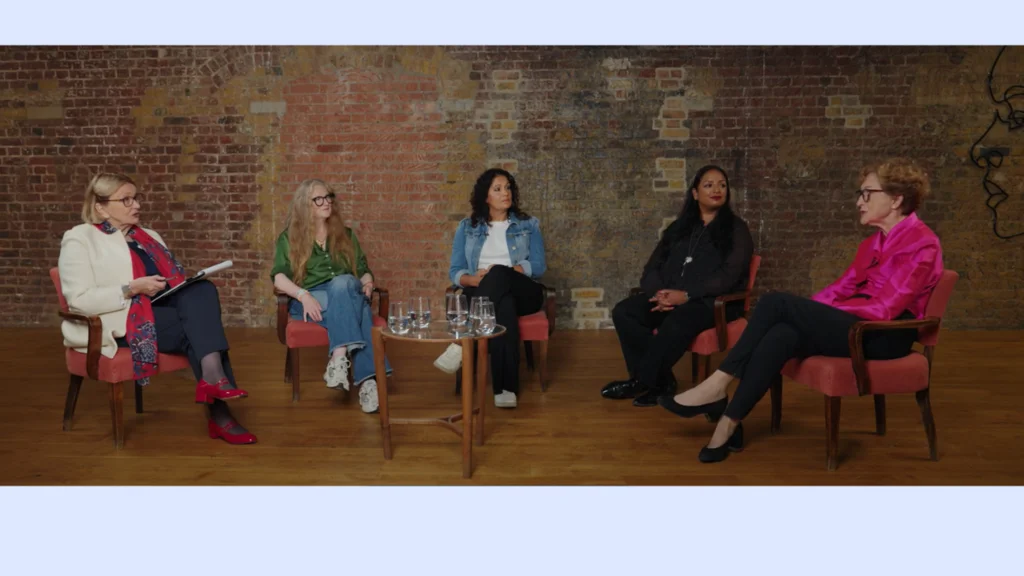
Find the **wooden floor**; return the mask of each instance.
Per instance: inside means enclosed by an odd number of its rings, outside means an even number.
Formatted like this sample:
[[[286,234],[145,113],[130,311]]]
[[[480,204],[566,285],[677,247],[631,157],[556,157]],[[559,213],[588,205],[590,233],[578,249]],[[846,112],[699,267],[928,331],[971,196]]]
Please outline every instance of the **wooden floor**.
[[[129,386],[126,390],[126,443],[120,452],[113,449],[105,383],[85,382],[71,432],[60,430],[67,381],[59,333],[56,329],[8,329],[0,332],[0,366],[6,376],[0,395],[0,484],[9,485],[496,485],[761,485],[1020,484],[1024,477],[1021,416],[1024,403],[1024,332],[944,332],[935,364],[932,398],[937,425],[940,461],[929,461],[925,436],[913,396],[889,397],[887,436],[874,435],[873,404],[868,398],[843,401],[839,470],[826,472],[823,403],[821,395],[787,381],[781,435],[769,436],[769,401],[763,400],[746,421],[747,449],[716,465],[701,465],[695,457],[713,429],[704,419],[682,420],[659,408],[635,408],[627,401],[602,400],[598,391],[607,380],[623,376],[624,368],[613,331],[558,332],[550,345],[551,386],[544,395],[526,369],[518,410],[489,409],[485,446],[474,448],[474,476],[461,479],[459,439],[441,427],[399,427],[393,432],[394,460],[383,459],[378,417],[361,413],[356,397],[326,389],[321,378],[326,350],[304,352],[302,400],[292,404],[289,387],[282,382],[284,351],[268,328],[229,330],[236,376],[251,397],[233,404],[240,419],[259,437],[258,445],[234,446],[206,437],[203,409],[192,403],[193,381],[181,373],[156,377],[145,395],[146,413],[135,415]],[[430,365],[441,345],[392,343],[390,356],[396,375],[391,398],[396,416],[441,416],[460,410],[451,379]],[[675,369],[681,381],[688,381],[688,356]]]

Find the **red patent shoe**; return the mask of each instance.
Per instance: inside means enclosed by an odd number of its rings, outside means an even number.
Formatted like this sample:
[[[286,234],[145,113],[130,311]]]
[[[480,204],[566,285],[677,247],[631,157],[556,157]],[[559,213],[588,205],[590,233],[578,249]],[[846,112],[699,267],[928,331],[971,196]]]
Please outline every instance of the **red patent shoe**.
[[[257,443],[257,438],[252,433],[248,432],[240,434],[232,434],[229,431],[238,424],[233,420],[229,421],[225,426],[218,426],[212,419],[208,419],[208,432],[211,439],[221,438],[230,444],[239,445]]]
[[[230,388],[230,384],[227,378],[222,378],[215,384],[210,384],[201,379],[197,385],[195,399],[196,403],[213,403],[214,399],[225,400],[240,398],[245,398],[249,395],[246,391],[236,388]]]

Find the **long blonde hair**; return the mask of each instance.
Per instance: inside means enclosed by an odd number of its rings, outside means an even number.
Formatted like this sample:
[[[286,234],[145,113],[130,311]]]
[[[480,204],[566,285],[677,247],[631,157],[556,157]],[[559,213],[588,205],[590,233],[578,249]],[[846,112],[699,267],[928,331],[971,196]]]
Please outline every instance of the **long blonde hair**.
[[[316,233],[316,229],[312,215],[314,208],[312,201],[312,192],[316,186],[322,186],[329,195],[334,192],[324,181],[317,179],[307,179],[300,184],[294,193],[289,209],[285,225],[287,230],[290,248],[289,254],[292,270],[293,281],[300,286],[306,274],[306,265],[312,253]],[[335,205],[326,221],[327,231],[327,246],[331,256],[338,264],[347,259],[353,275],[357,275],[354,245],[352,241],[349,228],[344,224],[341,216]]]
[[[98,224],[106,220],[98,214],[95,208],[99,200],[108,198],[124,185],[129,184],[138,187],[131,178],[123,174],[107,173],[98,173],[91,180],[85,191],[84,201],[81,214],[83,222],[90,224]]]

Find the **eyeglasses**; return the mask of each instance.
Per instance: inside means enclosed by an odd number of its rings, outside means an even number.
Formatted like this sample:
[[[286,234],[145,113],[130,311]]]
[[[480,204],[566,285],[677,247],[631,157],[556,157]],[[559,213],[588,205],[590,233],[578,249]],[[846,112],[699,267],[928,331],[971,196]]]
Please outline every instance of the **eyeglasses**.
[[[142,194],[137,194],[133,196],[128,196],[121,198],[117,199],[105,198],[97,198],[95,202],[101,203],[118,202],[122,203],[124,207],[129,208],[133,202],[138,202],[140,206],[143,200]]]
[[[855,193],[865,202],[869,202],[871,193],[880,192],[886,192],[882,189],[866,189],[858,189]]]
[[[331,204],[333,204],[335,200],[336,196],[333,192],[324,196],[318,196],[311,198],[312,202],[318,207],[322,207],[325,201]]]

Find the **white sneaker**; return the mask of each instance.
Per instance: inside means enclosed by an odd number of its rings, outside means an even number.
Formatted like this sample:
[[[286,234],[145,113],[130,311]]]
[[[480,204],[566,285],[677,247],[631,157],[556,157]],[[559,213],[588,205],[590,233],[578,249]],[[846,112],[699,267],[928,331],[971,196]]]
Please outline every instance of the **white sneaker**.
[[[440,370],[449,374],[455,374],[460,368],[462,364],[462,355],[463,351],[461,345],[452,343],[444,352],[444,353],[435,360],[434,365]]]
[[[349,358],[344,354],[336,358],[332,358],[327,365],[326,371],[323,377],[328,388],[336,389],[340,387],[347,391],[350,387],[349,376],[349,369],[351,364]]]
[[[371,378],[363,382],[359,387],[359,398],[360,406],[363,412],[368,414],[377,412],[379,408],[378,394],[377,389],[377,384],[375,379]]]
[[[499,408],[513,408],[517,407],[517,397],[515,393],[506,390],[501,393],[494,396],[495,406]]]

